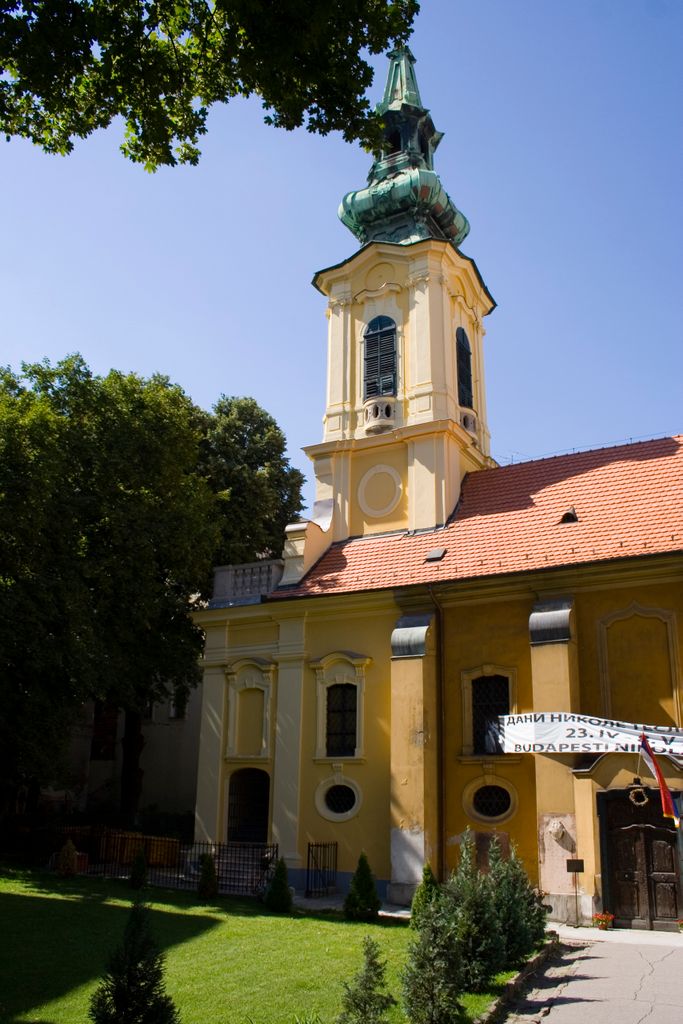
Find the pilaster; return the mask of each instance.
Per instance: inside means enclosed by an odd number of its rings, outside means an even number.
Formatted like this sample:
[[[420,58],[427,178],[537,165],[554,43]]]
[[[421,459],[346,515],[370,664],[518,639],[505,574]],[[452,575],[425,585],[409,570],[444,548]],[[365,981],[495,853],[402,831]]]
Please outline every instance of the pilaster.
[[[214,842],[221,840],[221,803],[223,768],[223,731],[225,719],[226,682],[223,666],[213,666],[205,668],[203,677],[197,791],[195,812],[196,840]]]
[[[575,795],[570,759],[557,756],[535,754],[534,759],[539,850],[545,851],[539,866],[539,882],[553,908],[553,918],[570,919],[573,877],[566,872],[566,859],[584,855],[578,844],[577,820],[574,799]],[[533,708],[538,711],[579,712],[579,689],[578,664],[574,626],[573,598],[567,597],[538,602],[533,608],[529,621]]]
[[[278,665],[277,705],[275,739],[272,830],[273,840],[279,844],[280,856],[284,857],[290,869],[300,868],[302,859],[299,847],[299,821],[303,687],[305,667],[305,617],[286,619],[281,622],[278,650],[275,660]]]
[[[429,861],[436,873],[440,873],[439,810],[437,663],[433,641],[433,614],[402,616],[392,634],[391,689],[391,781],[390,804],[391,836],[391,880],[388,899],[400,904],[409,904],[420,880],[425,862]]]

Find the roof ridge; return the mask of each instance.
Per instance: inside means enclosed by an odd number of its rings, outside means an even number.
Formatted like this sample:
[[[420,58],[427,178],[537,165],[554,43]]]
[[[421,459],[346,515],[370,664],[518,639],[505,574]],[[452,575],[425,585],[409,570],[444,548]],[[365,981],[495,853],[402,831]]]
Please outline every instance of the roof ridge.
[[[496,466],[483,470],[477,470],[467,474],[467,476],[513,469],[526,465],[557,460],[572,456],[589,454],[593,452],[615,450],[621,448],[633,448],[659,441],[668,440],[683,441],[683,434],[675,434],[665,433],[656,435],[647,435],[641,438],[631,439],[624,441],[610,442],[588,446],[584,448],[572,448],[531,458]]]

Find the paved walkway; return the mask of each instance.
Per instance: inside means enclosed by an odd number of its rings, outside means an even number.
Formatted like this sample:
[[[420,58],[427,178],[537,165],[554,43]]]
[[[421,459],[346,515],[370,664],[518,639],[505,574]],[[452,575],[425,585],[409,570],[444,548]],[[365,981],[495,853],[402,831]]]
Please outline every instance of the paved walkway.
[[[618,930],[601,932],[594,929],[560,926],[561,952],[533,977],[525,995],[512,1006],[504,1018],[505,1024],[683,1024],[683,935],[672,933]]]

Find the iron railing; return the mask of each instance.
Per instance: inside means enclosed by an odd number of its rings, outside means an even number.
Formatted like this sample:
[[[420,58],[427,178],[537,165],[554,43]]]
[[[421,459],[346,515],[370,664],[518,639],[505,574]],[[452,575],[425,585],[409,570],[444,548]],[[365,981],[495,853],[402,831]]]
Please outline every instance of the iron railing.
[[[78,851],[78,873],[107,877],[129,877],[136,855],[144,853],[148,884],[175,888],[196,889],[200,878],[202,854],[210,854],[214,859],[219,891],[224,894],[259,895],[263,893],[273,875],[278,856],[278,844],[229,842],[225,843],[198,842],[187,845],[174,838],[150,836],[106,828],[70,826],[60,829],[58,846],[52,854],[51,861],[55,862],[62,844],[70,838]]]
[[[306,897],[320,897],[328,895],[336,890],[337,862],[337,842],[329,842],[325,843],[308,843],[306,887]]]

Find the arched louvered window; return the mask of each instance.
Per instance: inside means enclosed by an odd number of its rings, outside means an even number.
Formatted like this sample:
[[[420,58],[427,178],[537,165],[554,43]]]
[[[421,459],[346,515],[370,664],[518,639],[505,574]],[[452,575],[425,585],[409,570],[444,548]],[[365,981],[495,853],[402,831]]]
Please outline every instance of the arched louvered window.
[[[471,367],[471,349],[469,340],[466,332],[461,326],[456,329],[456,345],[458,388],[458,399],[459,405],[468,408],[473,408],[472,372]]]
[[[396,394],[396,323],[388,316],[378,316],[369,323],[364,334],[365,349],[364,354],[364,399]]]

